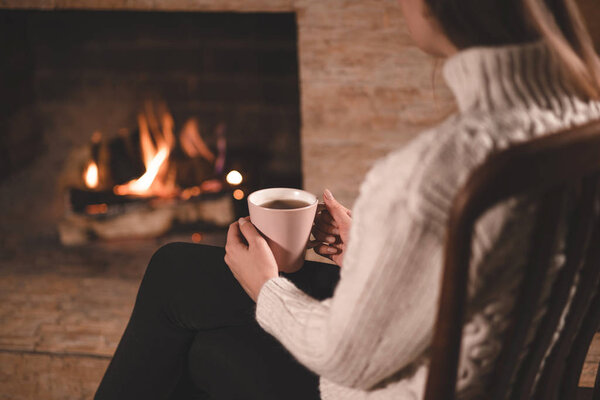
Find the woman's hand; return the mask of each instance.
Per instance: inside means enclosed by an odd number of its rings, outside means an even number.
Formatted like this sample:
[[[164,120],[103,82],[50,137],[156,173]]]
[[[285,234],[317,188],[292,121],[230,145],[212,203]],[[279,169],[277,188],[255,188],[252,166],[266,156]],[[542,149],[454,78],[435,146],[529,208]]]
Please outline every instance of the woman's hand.
[[[256,302],[260,290],[264,284],[270,279],[278,276],[278,268],[273,254],[266,241],[250,221],[248,216],[232,223],[229,227],[225,249],[226,253],[224,259],[233,274],[242,287],[251,298]]]
[[[342,267],[345,247],[348,242],[350,228],[352,220],[350,210],[343,206],[336,200],[328,189],[326,189],[323,196],[325,207],[318,211],[312,230],[315,240],[309,242],[308,248],[314,248],[315,253],[328,258],[335,262],[338,266]]]

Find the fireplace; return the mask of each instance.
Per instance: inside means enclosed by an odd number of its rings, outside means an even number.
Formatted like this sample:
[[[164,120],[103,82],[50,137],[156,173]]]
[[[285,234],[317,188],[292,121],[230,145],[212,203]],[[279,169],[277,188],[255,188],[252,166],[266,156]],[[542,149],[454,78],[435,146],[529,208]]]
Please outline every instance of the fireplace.
[[[408,37],[396,0],[16,0],[0,0],[0,88],[0,316],[0,382],[0,396],[8,392],[16,399],[92,398],[127,323],[140,281],[151,255],[164,243],[177,240],[223,245],[224,237],[198,228],[141,240],[99,240],[76,246],[62,246],[56,228],[71,205],[66,195],[71,187],[89,193],[89,188],[81,186],[82,175],[96,146],[94,131],[102,132],[101,145],[119,137],[135,135],[139,114],[149,99],[156,107],[163,102],[172,115],[177,134],[189,118],[197,119],[202,137],[215,154],[216,127],[224,123],[228,161],[237,160],[236,142],[254,143],[260,161],[260,150],[297,147],[297,137],[272,133],[297,128],[301,116],[301,153],[278,153],[266,164],[271,173],[254,175],[242,165],[227,165],[224,171],[239,170],[245,183],[287,185],[287,177],[295,176],[305,189],[316,194],[328,187],[342,203],[350,207],[358,193],[359,184],[372,162],[440,119],[452,102],[438,76],[435,97],[432,92],[434,61],[416,49]],[[230,37],[253,24],[259,31],[245,36],[268,57],[235,57],[231,51],[241,40]],[[191,41],[190,34],[215,28],[221,43],[203,51],[204,40]],[[271,77],[265,82],[240,82],[235,72],[249,70]],[[156,23],[143,37],[131,25],[139,17],[153,18]],[[278,95],[289,84],[297,92],[298,74],[300,79],[300,115],[296,98],[284,100]],[[153,70],[184,59],[170,75]],[[263,126],[257,139],[246,141],[249,127]],[[115,76],[106,75],[125,61],[130,64]],[[102,32],[105,42],[81,46],[87,39],[97,39]],[[228,85],[236,87],[235,97],[222,98]],[[212,69],[212,79],[199,80],[197,73]],[[214,53],[231,55],[217,62],[205,57]],[[180,32],[166,46],[167,28]],[[230,119],[231,104],[246,104]],[[266,112],[263,104],[270,104],[271,119],[257,119]],[[269,53],[289,54],[267,63]],[[48,47],[54,41],[65,43],[53,51]],[[285,168],[302,164],[301,174]],[[122,207],[144,208],[144,201]],[[274,44],[263,39],[278,36]],[[234,187],[226,187],[232,200]],[[130,34],[117,31],[125,26]],[[234,72],[228,79],[221,74]],[[262,100],[250,97],[259,93]]]
[[[56,60],[50,49],[33,45],[62,36],[67,44],[96,34],[91,23],[81,24],[78,36],[63,26],[70,15],[97,15],[124,20],[140,15],[173,21],[170,16],[188,12],[191,18],[230,16],[246,27],[248,13],[275,13],[263,29],[292,30],[296,34],[300,82],[302,187],[316,194],[328,187],[344,205],[351,206],[358,194],[359,184],[374,161],[445,117],[454,103],[440,76],[440,63],[415,48],[394,0],[0,0],[0,88],[0,352],[0,397],[8,392],[13,399],[91,399],[128,321],[140,280],[150,257],[162,243],[175,240],[193,241],[192,235],[173,232],[155,239],[98,241],[76,246],[61,246],[56,227],[65,214],[65,190],[81,180],[82,169],[88,160],[95,130],[102,132],[102,142],[117,137],[122,127],[126,136],[135,133],[138,113],[147,100],[165,104],[172,113],[177,132],[189,118],[196,117],[209,147],[219,122],[227,123],[228,158],[232,160],[234,125],[250,126],[259,124],[249,105],[245,119],[228,120],[215,115],[216,107],[195,114],[195,104],[212,105],[219,99],[204,99],[205,95],[222,96],[222,92],[208,90],[229,80],[209,81],[201,92],[193,76],[202,69],[192,68],[153,80],[152,70],[117,80],[96,76],[91,57],[102,49],[101,43],[78,53],[79,57]],[[203,25],[191,23],[168,48],[162,41],[164,27],[156,25],[152,43],[139,36],[109,37],[114,57],[94,61],[107,73],[121,60],[139,60],[157,67],[178,59],[189,32],[209,29],[210,21]],[[228,102],[240,102],[253,93],[276,95],[267,81],[260,86],[240,85],[234,76],[230,83],[238,86],[237,96]],[[594,0],[580,0],[598,39],[598,8]],[[89,69],[66,76],[57,84],[51,69],[67,69],[86,62]],[[134,56],[128,46],[137,40],[138,44],[162,49],[153,58],[141,52]],[[297,106],[279,108],[277,113],[289,116],[277,125],[297,121]],[[223,244],[223,237],[215,238],[199,228],[194,237],[204,243]],[[32,37],[33,22],[54,13],[62,20],[38,25],[37,38]],[[125,90],[139,83],[151,82],[160,89],[150,93]],[[296,153],[291,164],[283,156],[270,162],[273,172],[299,161]],[[183,69],[207,54],[190,48]],[[211,66],[219,72],[236,71],[236,64],[220,62]],[[255,60],[254,69],[273,72],[280,67]],[[595,365],[591,360],[584,368],[587,382],[593,382]],[[297,57],[280,36],[278,44],[269,45]],[[70,169],[72,176],[62,175],[68,159],[80,167]],[[281,142],[285,136],[275,136],[269,146],[291,146]],[[219,52],[228,52],[234,43],[223,40]],[[79,150],[85,154],[80,163],[69,155]],[[42,62],[54,62],[41,72],[37,66]],[[266,45],[256,32],[254,44]],[[101,84],[103,88],[92,96],[86,95]],[[61,49],[66,57],[76,46]],[[101,29],[112,35],[109,24]],[[284,179],[271,175],[272,182]],[[220,32],[227,36],[223,23]]]
[[[7,214],[18,215],[19,224],[46,234],[57,228],[63,244],[80,244],[96,238],[154,237],[172,230],[189,234],[222,228],[235,218],[247,214],[245,195],[259,188],[279,186],[301,187],[297,30],[294,13],[218,13],[178,12],[0,10],[3,56],[0,65],[7,90],[1,99],[0,123],[4,134],[0,148],[0,182],[22,196],[21,202],[13,203]]]

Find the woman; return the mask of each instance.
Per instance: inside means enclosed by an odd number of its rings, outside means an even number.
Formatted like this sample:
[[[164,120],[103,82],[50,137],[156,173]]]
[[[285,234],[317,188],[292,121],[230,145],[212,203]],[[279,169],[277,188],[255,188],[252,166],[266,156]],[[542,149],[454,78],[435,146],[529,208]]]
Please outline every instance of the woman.
[[[600,64],[573,0],[400,0],[408,28],[418,46],[431,54],[447,57],[443,73],[458,102],[459,112],[437,127],[423,133],[408,145],[377,162],[364,181],[352,215],[325,190],[326,209],[317,216],[313,230],[315,251],[332,259],[340,268],[308,261],[299,272],[279,275],[271,250],[247,218],[231,224],[225,249],[187,244],[170,244],[156,252],[144,276],[130,321],[95,398],[100,399],[176,399],[193,384],[213,399],[417,399],[422,397],[427,373],[427,353],[436,312],[445,224],[452,198],[470,172],[496,150],[600,117]],[[495,208],[476,226],[470,302],[460,361],[458,389],[461,398],[479,398],[493,366],[503,328],[512,307],[510,299],[523,267],[522,245],[526,244],[532,206],[527,200],[512,201]]]

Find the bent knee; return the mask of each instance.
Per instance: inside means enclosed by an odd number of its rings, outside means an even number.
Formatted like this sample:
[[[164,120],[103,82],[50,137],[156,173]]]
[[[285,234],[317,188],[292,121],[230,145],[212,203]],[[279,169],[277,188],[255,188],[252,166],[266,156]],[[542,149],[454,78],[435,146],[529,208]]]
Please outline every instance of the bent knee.
[[[174,278],[178,266],[186,262],[186,256],[185,258],[186,248],[191,244],[179,242],[173,242],[162,246],[153,254],[144,274],[144,280],[147,284],[148,281],[165,283]]]
[[[155,280],[164,284],[169,282],[176,281],[185,280],[189,278],[189,271],[193,269],[197,269],[204,260],[222,256],[221,254],[224,250],[221,248],[182,242],[173,242],[162,246],[154,253],[146,270],[144,280]]]
[[[163,263],[172,260],[185,251],[187,247],[191,246],[191,243],[177,242],[172,242],[164,245],[155,251],[151,259],[151,264],[158,262]]]

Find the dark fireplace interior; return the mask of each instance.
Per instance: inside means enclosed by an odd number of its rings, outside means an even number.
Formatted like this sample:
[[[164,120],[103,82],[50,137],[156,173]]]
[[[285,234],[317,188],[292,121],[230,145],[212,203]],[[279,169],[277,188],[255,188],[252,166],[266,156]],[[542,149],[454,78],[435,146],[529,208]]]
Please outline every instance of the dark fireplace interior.
[[[20,245],[59,245],[57,224],[74,209],[69,200],[70,190],[101,198],[90,202],[92,206],[104,206],[103,193],[112,192],[112,185],[137,177],[135,172],[112,169],[110,184],[103,188],[84,187],[81,153],[97,155],[98,141],[108,149],[124,137],[138,144],[140,133],[139,117],[143,114],[149,122],[168,114],[174,123],[173,133],[179,139],[187,123],[193,121],[197,133],[213,154],[222,156],[220,167],[210,163],[205,176],[177,172],[177,190],[169,202],[190,198],[189,190],[207,178],[224,183],[221,193],[232,203],[233,211],[231,217],[245,215],[245,195],[259,188],[279,186],[302,187],[299,129],[299,101],[296,21],[293,13],[177,13],[86,11],[46,11],[2,10],[0,14],[0,46],[3,56],[0,60],[0,186],[0,241],[4,257],[16,254]],[[197,230],[205,227],[192,222],[179,231],[180,236],[198,241],[207,236]],[[240,171],[244,183],[234,188],[224,180],[230,170]],[[168,157],[177,157],[183,147],[176,143]],[[156,146],[164,133],[151,138]],[[143,203],[156,197],[148,194]],[[117,151],[111,151],[113,165]]]
[[[294,13],[240,13],[0,10],[0,367],[0,398],[86,399],[92,398],[129,317],[139,283],[153,253],[164,244],[179,241],[223,246],[228,222],[243,214],[247,194],[256,189],[272,186],[302,186],[299,134],[299,93],[296,19]],[[152,171],[156,172],[146,194],[119,194],[117,188],[131,181],[140,182]],[[142,143],[153,153],[147,166]],[[87,179],[97,163],[97,181]],[[239,173],[237,182],[226,179],[233,170]],[[154,160],[163,160],[156,170]]]

